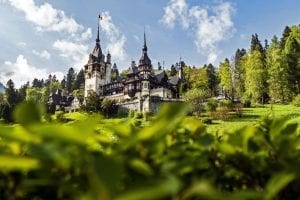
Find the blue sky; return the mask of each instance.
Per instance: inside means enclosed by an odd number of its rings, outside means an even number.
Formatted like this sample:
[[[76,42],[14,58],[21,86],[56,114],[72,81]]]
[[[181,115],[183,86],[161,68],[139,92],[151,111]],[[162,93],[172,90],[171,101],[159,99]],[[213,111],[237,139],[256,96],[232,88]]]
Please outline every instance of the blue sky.
[[[266,39],[270,39],[275,34],[280,37],[283,29],[286,25],[300,24],[300,0],[294,0],[214,0],[104,0],[68,0],[0,0],[0,82],[6,83],[9,78],[13,79],[17,87],[34,78],[46,78],[50,72],[56,74],[60,79],[70,66],[78,70],[87,62],[87,56],[94,46],[97,26],[97,16],[100,12],[104,17],[100,24],[100,36],[102,49],[105,54],[109,48],[112,55],[112,62],[116,62],[119,69],[128,68],[131,60],[138,60],[141,52],[144,27],[147,34],[148,53],[155,68],[158,62],[164,63],[165,68],[169,68],[171,64],[177,62],[180,56],[188,65],[201,66],[206,63],[211,62],[216,65],[227,57],[231,58],[237,48],[243,48],[248,49],[251,34],[257,33],[262,42]]]

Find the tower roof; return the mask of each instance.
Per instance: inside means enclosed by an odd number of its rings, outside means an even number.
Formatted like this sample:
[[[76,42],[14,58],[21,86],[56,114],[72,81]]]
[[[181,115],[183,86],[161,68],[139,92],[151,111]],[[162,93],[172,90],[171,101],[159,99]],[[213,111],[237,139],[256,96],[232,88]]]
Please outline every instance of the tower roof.
[[[147,54],[147,47],[146,38],[146,34],[144,30],[144,45],[142,51],[142,55],[139,61],[139,65],[146,65],[151,66],[151,61]]]
[[[103,56],[102,51],[100,44],[99,31],[99,20],[98,23],[98,27],[97,34],[96,43],[94,48],[91,54],[95,57],[99,59],[99,61],[102,57]]]

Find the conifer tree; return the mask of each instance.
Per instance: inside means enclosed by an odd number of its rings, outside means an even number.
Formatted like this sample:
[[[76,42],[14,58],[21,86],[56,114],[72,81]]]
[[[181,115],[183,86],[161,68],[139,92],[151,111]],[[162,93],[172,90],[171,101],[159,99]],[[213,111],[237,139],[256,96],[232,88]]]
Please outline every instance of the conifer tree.
[[[73,67],[69,68],[66,79],[66,90],[70,93],[71,93],[74,85],[75,79],[75,72],[73,68],[71,68]]]

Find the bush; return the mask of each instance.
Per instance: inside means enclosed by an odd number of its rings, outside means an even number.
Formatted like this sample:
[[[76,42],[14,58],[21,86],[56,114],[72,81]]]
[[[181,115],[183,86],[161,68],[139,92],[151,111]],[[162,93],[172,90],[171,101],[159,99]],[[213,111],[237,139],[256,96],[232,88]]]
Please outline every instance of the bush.
[[[214,99],[209,99],[206,105],[206,109],[208,112],[212,112],[216,111],[216,110],[218,106],[218,102],[219,104],[218,100]]]
[[[233,107],[233,102],[230,100],[221,100],[220,103],[220,107],[225,107],[229,109],[232,109]]]
[[[229,111],[230,111],[228,107],[219,107],[219,108],[215,113],[216,118],[221,120],[225,121],[229,119],[230,115]]]
[[[295,106],[300,107],[300,95],[299,94],[293,99],[292,104]]]

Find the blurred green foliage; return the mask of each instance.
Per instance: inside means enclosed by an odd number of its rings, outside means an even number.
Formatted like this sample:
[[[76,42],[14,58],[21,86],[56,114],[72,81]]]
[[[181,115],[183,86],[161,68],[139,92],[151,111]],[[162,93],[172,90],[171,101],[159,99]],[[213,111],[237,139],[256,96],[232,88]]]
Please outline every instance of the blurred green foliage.
[[[290,121],[286,118],[276,119],[267,118],[255,126],[249,126],[227,135],[214,135],[207,132],[205,126],[198,119],[184,117],[189,107],[184,104],[169,104],[164,106],[148,125],[136,125],[136,120],[142,120],[133,118],[117,121],[104,121],[98,116],[82,117],[68,120],[68,124],[58,121],[48,122],[42,119],[42,110],[34,104],[24,103],[17,108],[14,117],[19,124],[9,125],[0,124],[0,199],[80,199],[84,200],[103,199],[133,200],[138,199],[242,199],[294,199],[300,196],[300,155],[299,124]]]

